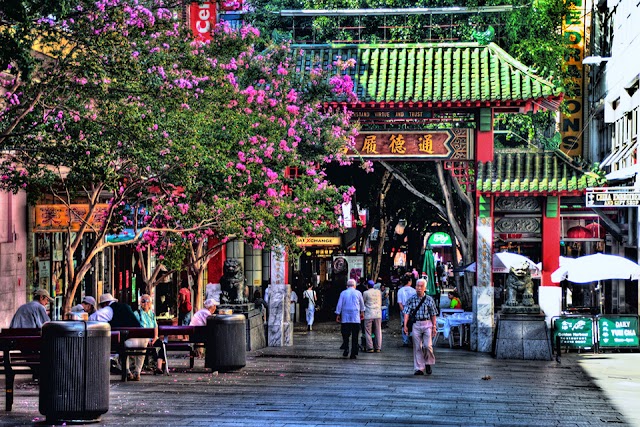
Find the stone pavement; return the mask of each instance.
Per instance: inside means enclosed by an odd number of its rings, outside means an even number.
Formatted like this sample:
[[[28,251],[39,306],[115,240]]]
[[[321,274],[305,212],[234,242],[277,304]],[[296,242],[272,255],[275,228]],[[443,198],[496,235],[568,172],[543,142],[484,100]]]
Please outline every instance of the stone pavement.
[[[192,373],[180,368],[169,376],[144,375],[141,382],[120,383],[115,375],[111,377],[110,411],[102,417],[101,425],[198,426],[436,426],[569,426],[640,425],[638,410],[640,406],[640,353],[595,355],[575,354],[563,355],[561,362],[495,360],[488,355],[457,348],[451,349],[442,340],[436,350],[437,363],[432,376],[414,376],[411,349],[401,347],[401,338],[390,329],[384,329],[382,353],[360,354],[357,360],[341,358],[339,329],[336,323],[319,324],[309,334],[301,327],[296,328],[293,347],[269,348],[249,353],[246,368],[234,373],[209,373],[201,369],[202,360]],[[19,377],[15,393],[14,410],[10,413],[0,411],[0,425],[46,425],[38,411],[38,388],[25,377]],[[173,366],[187,366],[187,359],[171,359]],[[620,363],[635,365],[635,370],[621,367]],[[4,409],[3,396],[0,403]]]

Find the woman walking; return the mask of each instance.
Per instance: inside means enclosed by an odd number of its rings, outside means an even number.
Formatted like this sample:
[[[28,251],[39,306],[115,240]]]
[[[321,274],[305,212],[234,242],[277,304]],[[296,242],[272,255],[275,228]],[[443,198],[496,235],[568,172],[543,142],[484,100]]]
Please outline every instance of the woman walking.
[[[312,331],[312,326],[314,322],[314,317],[317,303],[317,299],[315,291],[313,290],[313,286],[310,282],[307,288],[308,289],[304,291],[303,296],[304,299],[307,299],[308,302],[306,310],[306,319],[308,327],[308,331]]]

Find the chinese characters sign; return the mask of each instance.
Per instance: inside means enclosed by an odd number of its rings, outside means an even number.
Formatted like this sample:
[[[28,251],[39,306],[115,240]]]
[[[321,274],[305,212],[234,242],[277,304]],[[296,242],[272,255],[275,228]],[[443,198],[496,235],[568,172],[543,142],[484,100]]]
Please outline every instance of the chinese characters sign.
[[[638,334],[638,316],[617,316],[607,317],[606,315],[598,319],[598,323],[600,342],[600,347],[638,347],[639,343]]]
[[[445,130],[436,130],[404,132],[369,132],[363,131],[356,138],[356,149],[362,157],[384,159],[394,158],[413,159],[448,159],[467,160],[473,158],[473,141],[471,129],[449,129]],[[352,152],[347,153],[352,156],[358,156]]]
[[[89,219],[88,217],[89,211],[89,205],[83,204],[73,204],[68,206],[61,204],[53,205],[39,205],[35,206],[35,219],[34,232],[57,232],[66,231],[70,228],[74,232],[78,231],[83,223],[87,220],[89,227],[89,231],[97,231],[101,229],[104,224],[109,207],[109,204],[97,204]]]
[[[555,341],[555,337],[560,337],[560,344],[562,347],[575,348],[589,348],[593,347],[593,322],[591,317],[558,317],[554,323],[554,343]]]

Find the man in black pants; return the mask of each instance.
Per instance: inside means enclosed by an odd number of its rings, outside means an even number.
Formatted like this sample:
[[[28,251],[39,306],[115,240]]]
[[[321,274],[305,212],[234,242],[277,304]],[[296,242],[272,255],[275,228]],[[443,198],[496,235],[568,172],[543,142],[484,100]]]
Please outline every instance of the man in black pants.
[[[356,359],[358,352],[358,338],[360,330],[360,323],[364,317],[364,301],[361,293],[356,290],[356,281],[350,278],[347,282],[347,289],[343,291],[340,295],[335,313],[337,314],[336,321],[341,324],[341,331],[343,339],[343,343],[340,349],[344,350],[343,357],[349,356],[349,337],[351,337],[351,350],[350,359]]]

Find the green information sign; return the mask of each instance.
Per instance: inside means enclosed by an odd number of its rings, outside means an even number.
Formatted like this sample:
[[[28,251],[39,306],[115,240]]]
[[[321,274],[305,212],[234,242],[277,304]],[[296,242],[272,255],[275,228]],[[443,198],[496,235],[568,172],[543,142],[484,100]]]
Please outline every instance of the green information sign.
[[[592,318],[588,317],[560,317],[555,320],[554,327],[554,343],[555,341],[555,337],[560,337],[560,345],[565,347],[574,348],[589,348],[593,347],[593,325]]]
[[[634,316],[615,316],[607,317],[606,315],[598,318],[599,343],[600,347],[636,347],[639,345],[638,332],[638,318]]]

